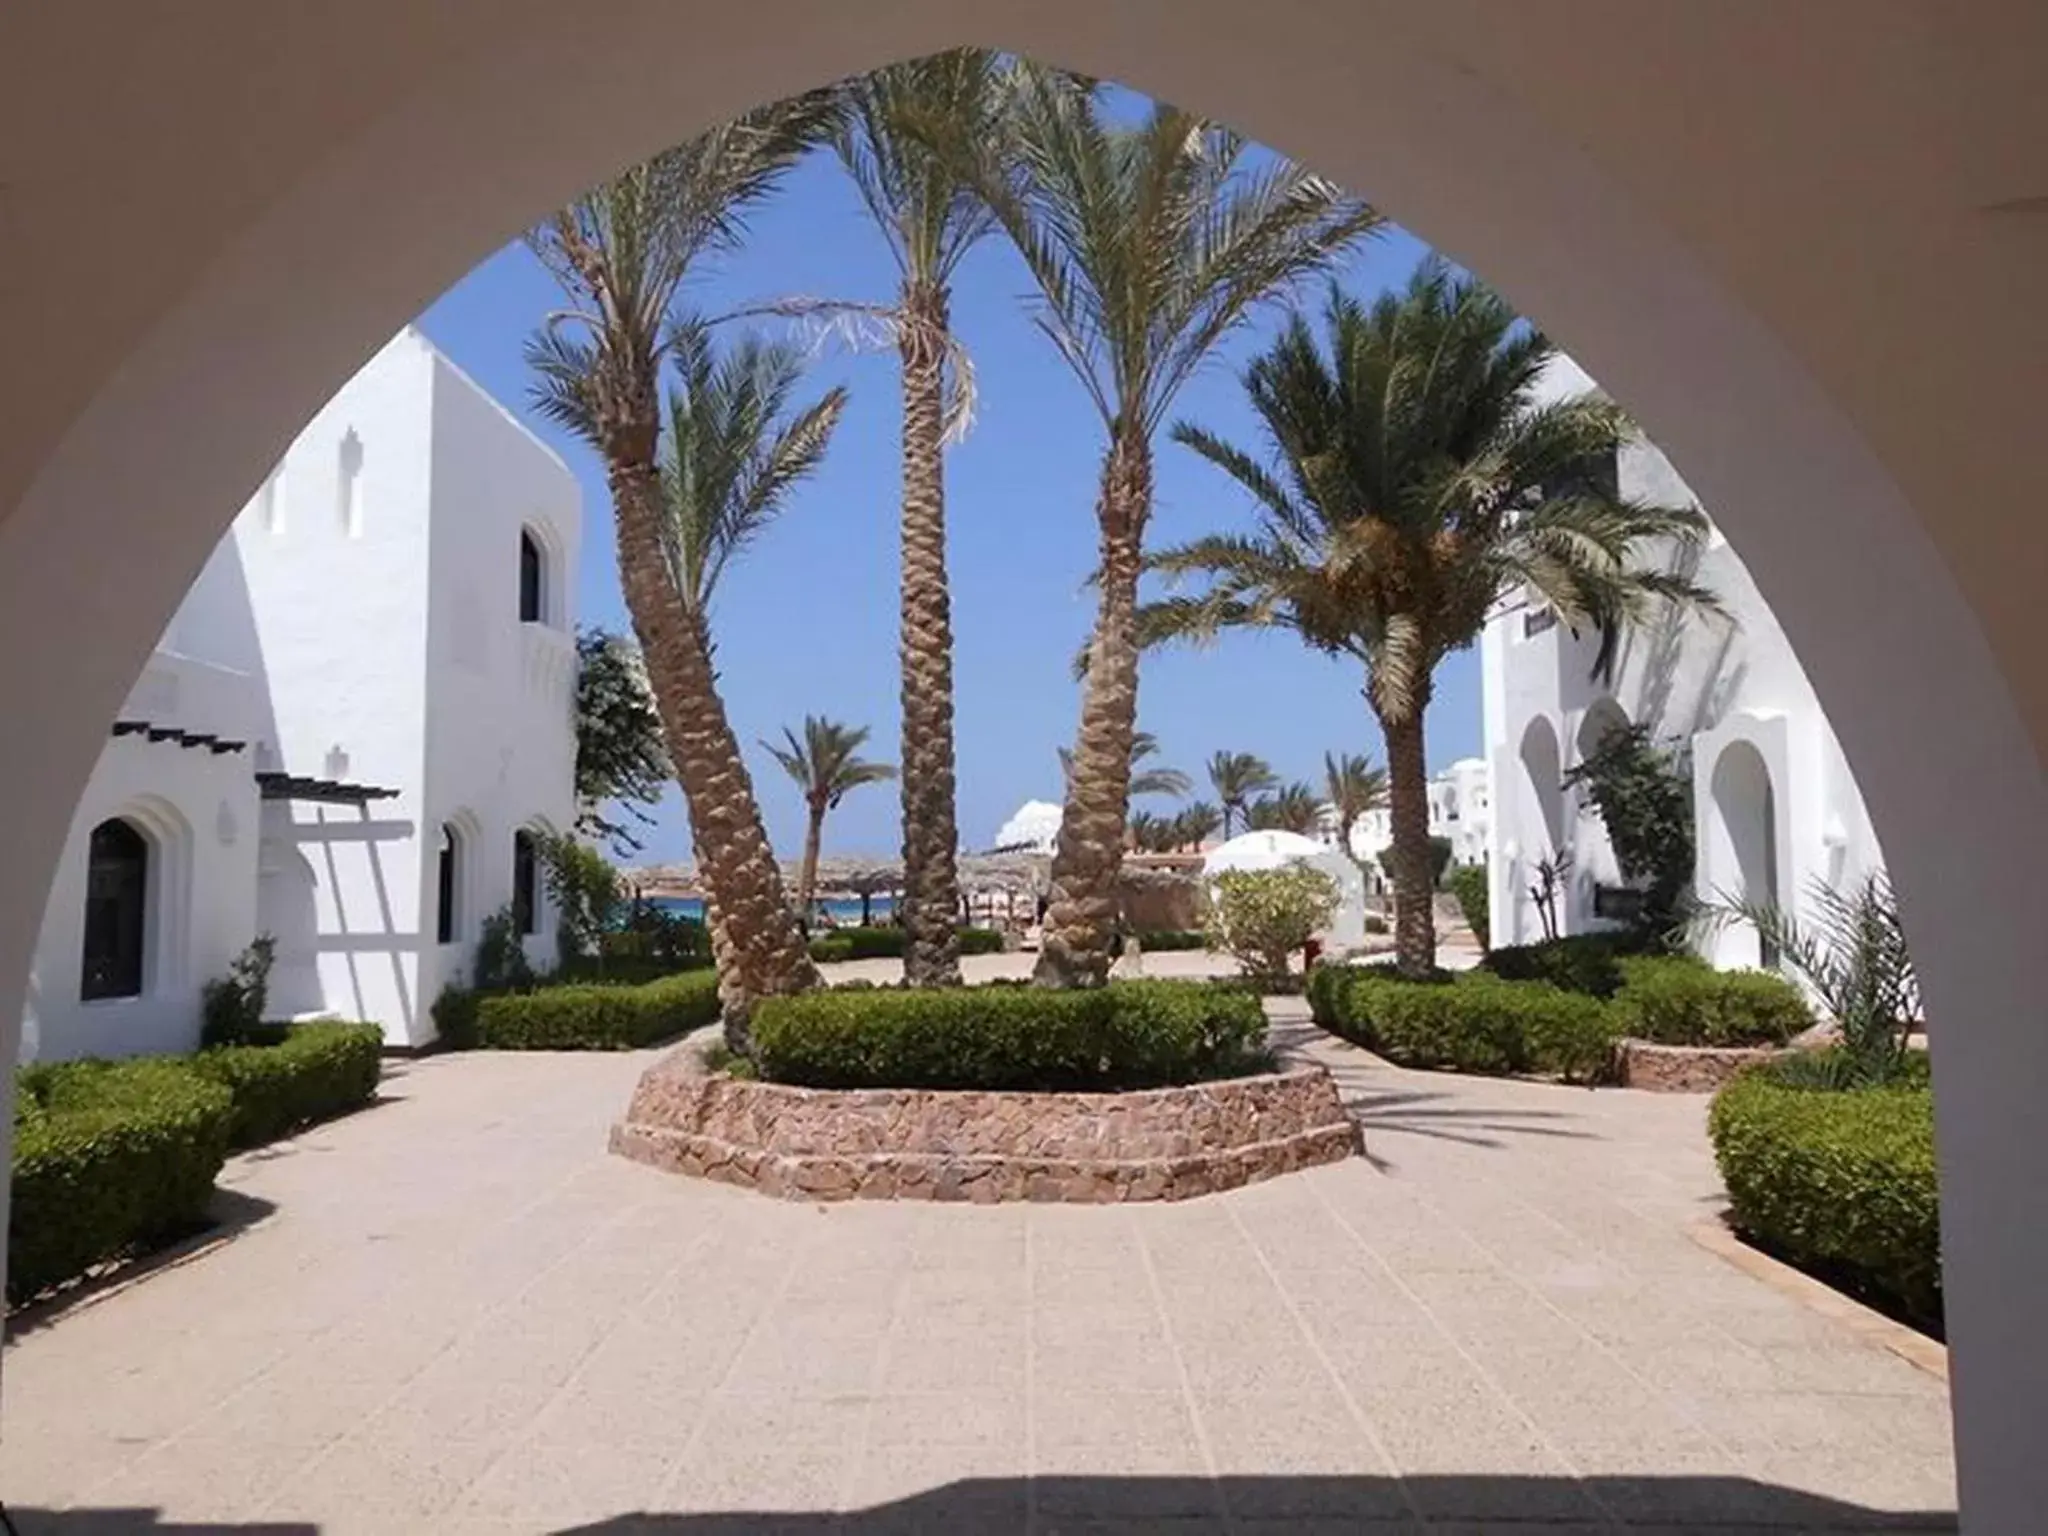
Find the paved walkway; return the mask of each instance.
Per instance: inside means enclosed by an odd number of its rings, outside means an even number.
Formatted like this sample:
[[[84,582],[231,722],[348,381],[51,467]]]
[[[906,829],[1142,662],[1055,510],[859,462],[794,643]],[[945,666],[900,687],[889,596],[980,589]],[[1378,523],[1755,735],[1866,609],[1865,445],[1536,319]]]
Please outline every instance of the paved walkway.
[[[1938,1382],[1704,1251],[1684,1234],[1715,1201],[1698,1100],[1409,1074],[1323,1043],[1363,1117],[1370,1157],[1187,1205],[1121,1209],[786,1205],[607,1158],[602,1141],[647,1057],[466,1055],[397,1067],[382,1105],[233,1164],[226,1179],[246,1228],[227,1246],[29,1332],[6,1353],[0,1488],[27,1532],[232,1529],[281,1532],[1216,1532],[1749,1531],[1953,1525],[1945,1393]]]

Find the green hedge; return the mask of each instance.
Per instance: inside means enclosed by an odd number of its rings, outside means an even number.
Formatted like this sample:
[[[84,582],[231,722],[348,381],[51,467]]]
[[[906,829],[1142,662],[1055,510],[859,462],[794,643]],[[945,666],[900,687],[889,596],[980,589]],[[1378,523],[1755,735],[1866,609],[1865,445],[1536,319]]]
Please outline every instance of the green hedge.
[[[1447,883],[1459,904],[1462,914],[1483,949],[1489,947],[1490,937],[1488,865],[1481,863],[1457,866],[1449,872]]]
[[[1202,930],[1155,930],[1140,932],[1135,936],[1141,951],[1158,953],[1205,950],[1209,947],[1209,936]]]
[[[549,986],[528,993],[487,995],[444,1008],[436,1004],[436,1022],[443,1030],[473,1006],[475,1044],[486,1049],[533,1050],[622,1050],[646,1046],[696,1029],[717,1020],[720,1012],[715,971],[690,971],[637,986],[586,983]]]
[[[1189,1082],[1264,1070],[1265,1018],[1256,997],[1198,983],[1130,980],[1091,990],[1054,991],[1014,985],[919,991],[828,991],[763,1001],[753,1018],[757,1068],[767,1080],[808,1086],[1036,1090],[1117,1090]]]
[[[821,963],[866,959],[902,958],[907,942],[905,931],[897,926],[875,925],[828,930],[809,940],[809,951],[814,961]],[[1002,952],[1003,936],[996,930],[962,925],[958,930],[960,953],[966,955]]]
[[[1693,957],[1635,957],[1619,961],[1623,981],[1611,1004],[1619,1033],[1641,1039],[1682,1046],[1742,1046],[1783,1044],[1815,1023],[1801,990],[1778,974],[1755,970],[1716,971]]]
[[[1798,1088],[1779,1081],[1766,1069],[1746,1074],[1716,1095],[1708,1123],[1734,1226],[1757,1244],[1923,1326],[1939,1329],[1942,1309],[1938,1208],[1931,1091],[1924,1083],[1836,1092]]]
[[[316,1023],[290,1027],[279,1044],[223,1046],[204,1050],[188,1060],[192,1071],[229,1089],[234,1104],[229,1143],[237,1148],[258,1145],[308,1124],[338,1115],[368,1102],[374,1096],[380,1073],[383,1032],[374,1024]]]
[[[1523,945],[1505,946],[1488,951],[1480,967],[1507,981],[1545,981],[1562,989],[1603,998],[1612,996],[1623,985],[1621,958],[1640,951],[1641,941],[1629,935],[1583,934]]]
[[[1362,967],[1320,983],[1328,1027],[1403,1066],[1447,1069],[1485,1074],[1550,1073],[1574,1082],[1598,1082],[1611,1076],[1616,1035],[1610,1011],[1599,999],[1541,982],[1511,982],[1480,970],[1425,981],[1405,980],[1380,967]]]
[[[16,1305],[82,1274],[92,1266],[175,1237],[201,1223],[227,1150],[236,1107],[230,1091],[179,1061],[142,1059],[115,1063],[83,1062],[24,1068],[18,1075],[7,1279],[7,1299]]]

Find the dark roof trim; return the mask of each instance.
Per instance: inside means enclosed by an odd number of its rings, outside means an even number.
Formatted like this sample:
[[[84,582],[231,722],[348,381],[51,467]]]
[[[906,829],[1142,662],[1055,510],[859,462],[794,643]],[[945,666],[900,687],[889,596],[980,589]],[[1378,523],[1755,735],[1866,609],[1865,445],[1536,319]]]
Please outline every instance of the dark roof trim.
[[[158,726],[148,721],[134,720],[117,720],[110,730],[114,737],[143,735],[152,743],[169,742],[184,748],[205,748],[217,755],[242,752],[248,745],[245,741],[223,738],[214,733],[188,732],[178,728]]]
[[[396,798],[401,793],[397,789],[347,783],[330,779],[320,779],[264,770],[254,775],[263,800],[294,800],[361,805],[373,800]]]

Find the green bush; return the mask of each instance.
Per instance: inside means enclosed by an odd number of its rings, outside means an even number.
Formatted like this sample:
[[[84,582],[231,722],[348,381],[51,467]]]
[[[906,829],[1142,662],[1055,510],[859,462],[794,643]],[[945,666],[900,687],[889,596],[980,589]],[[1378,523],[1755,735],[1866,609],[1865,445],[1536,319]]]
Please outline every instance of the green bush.
[[[1667,1044],[1689,1046],[1781,1045],[1815,1023],[1800,989],[1776,974],[1757,970],[1717,971],[1692,957],[1633,957],[1619,961],[1623,983],[1611,1002],[1620,1034]]]
[[[116,1063],[84,1062],[25,1068],[18,1074],[7,1284],[8,1301],[19,1304],[84,1273],[91,1267],[175,1237],[201,1223],[227,1150],[235,1106],[229,1090],[176,1061],[142,1059]]]
[[[817,992],[761,1002],[753,1017],[757,1067],[769,1081],[832,1088],[877,1087],[1026,1090],[1118,1090],[1225,1077],[1264,1069],[1265,1018],[1256,997],[1198,983],[1130,980],[1094,990],[1054,991],[1021,986],[909,991]]]
[[[1546,981],[1563,990],[1607,998],[1619,989],[1623,981],[1620,958],[1640,950],[1640,941],[1626,934],[1580,934],[1524,945],[1506,946],[1490,950],[1480,965],[1505,981]]]
[[[302,1126],[338,1115],[368,1102],[375,1094],[380,1072],[383,1031],[374,1024],[316,1023],[292,1027],[280,1044],[212,1047],[189,1059],[192,1071],[228,1089],[234,1104],[229,1134],[231,1146],[248,1147],[270,1141]]]
[[[809,949],[814,962],[826,963],[848,960],[903,958],[908,940],[904,930],[897,926],[873,925],[829,930],[810,940]],[[957,929],[961,955],[1002,952],[1003,937],[997,930],[962,925]]]
[[[1328,1027],[1403,1066],[1492,1074],[1542,1072],[1577,1082],[1601,1081],[1611,1075],[1615,1034],[1609,1010],[1598,999],[1541,982],[1511,982],[1479,970],[1414,982],[1379,967],[1364,967],[1331,984],[1325,1009],[1335,1021]]]
[[[274,963],[275,939],[267,934],[257,936],[231,963],[226,976],[209,980],[202,987],[202,1043],[206,1045],[252,1044],[275,1043],[263,1021],[268,995],[268,982]]]
[[[486,995],[475,1003],[476,1044],[487,1049],[536,1050],[618,1050],[638,1048],[703,1027],[720,1017],[715,972],[691,971],[636,986],[577,983],[545,987],[529,993]]]
[[[1768,1069],[1747,1073],[1716,1095],[1708,1125],[1735,1228],[1761,1246],[1923,1326],[1939,1328],[1942,1310],[1938,1199],[1930,1090],[1924,1082],[1840,1092],[1817,1091],[1790,1085]]]
[[[1489,912],[1488,865],[1482,863],[1458,866],[1449,872],[1448,884],[1459,905],[1465,920],[1483,948],[1490,946],[1490,917]]]
[[[1233,955],[1246,975],[1264,979],[1288,976],[1291,956],[1302,951],[1313,936],[1328,925],[1339,901],[1336,884],[1324,871],[1301,863],[1277,869],[1225,871],[1211,880],[1207,889],[1211,946]]]
[[[1330,962],[1319,962],[1310,968],[1304,978],[1303,993],[1314,1022],[1324,1029],[1337,1030],[1341,1020],[1342,998],[1353,977],[1363,973],[1365,968]]]
[[[1364,932],[1369,935],[1382,936],[1390,933],[1390,924],[1388,918],[1377,912],[1369,912],[1364,915],[1363,924]]]
[[[999,953],[1003,951],[1004,943],[1002,933],[992,929],[962,925],[958,930],[961,955],[970,955]]]
[[[478,1043],[478,1010],[485,994],[475,989],[451,985],[444,988],[431,1007],[430,1013],[435,1025],[437,1039],[444,1048],[455,1050],[474,1049]]]
[[[835,933],[810,939],[807,950],[815,963],[831,963],[847,961],[854,957],[854,946],[851,939]]]
[[[1205,950],[1209,944],[1208,934],[1199,930],[1154,930],[1137,933],[1136,940],[1142,951],[1156,953]]]

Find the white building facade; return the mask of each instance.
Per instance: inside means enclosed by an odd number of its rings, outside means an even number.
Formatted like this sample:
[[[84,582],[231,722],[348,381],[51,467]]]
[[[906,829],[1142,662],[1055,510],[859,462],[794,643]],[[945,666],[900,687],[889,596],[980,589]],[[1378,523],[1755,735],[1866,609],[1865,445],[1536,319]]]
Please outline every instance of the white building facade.
[[[1479,864],[1487,858],[1492,815],[1491,771],[1486,758],[1462,758],[1431,776],[1427,785],[1430,836],[1444,838],[1451,846],[1451,865]],[[1368,877],[1373,894],[1384,894],[1390,887],[1382,857],[1392,844],[1391,812],[1384,804],[1362,815],[1354,824],[1349,842],[1355,859],[1371,861],[1372,873]],[[1332,847],[1339,847],[1339,832],[1334,811],[1326,803],[1319,817],[1317,839]]]
[[[1717,530],[1688,573],[1718,597],[1726,616],[1676,613],[1624,637],[1611,684],[1594,678],[1595,636],[1570,634],[1550,610],[1518,595],[1499,606],[1482,638],[1484,725],[1495,801],[1488,847],[1492,942],[1498,946],[1543,938],[1536,888],[1541,865],[1565,849],[1571,860],[1554,904],[1558,929],[1565,934],[1612,927],[1626,900],[1612,848],[1588,797],[1560,781],[1617,726],[1646,723],[1657,743],[1682,750],[1692,778],[1696,855],[1695,894],[1705,903],[1736,897],[1798,909],[1816,882],[1845,887],[1882,868],[1882,856],[1852,772],[1789,643],[1739,558]],[[1621,494],[1668,505],[1696,504],[1691,491],[1656,447],[1638,440],[1620,452],[1614,471]],[[1704,940],[1712,960],[1723,966],[1757,965],[1761,957],[1755,930],[1732,923]],[[1563,364],[1545,383],[1559,393],[1591,387],[1582,372]]]
[[[23,1036],[24,1060],[188,1050],[199,1040],[201,989],[260,933],[276,940],[269,1009],[274,1018],[333,1016],[378,1022],[395,1048],[429,1043],[434,997],[466,973],[484,916],[510,906],[535,964],[551,963],[554,944],[530,828],[566,829],[574,818],[574,573],[581,535],[581,495],[563,462],[410,327],[379,352],[299,435],[213,553],[131,691],[76,810],[39,938]]]

